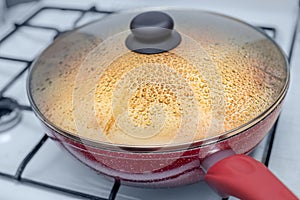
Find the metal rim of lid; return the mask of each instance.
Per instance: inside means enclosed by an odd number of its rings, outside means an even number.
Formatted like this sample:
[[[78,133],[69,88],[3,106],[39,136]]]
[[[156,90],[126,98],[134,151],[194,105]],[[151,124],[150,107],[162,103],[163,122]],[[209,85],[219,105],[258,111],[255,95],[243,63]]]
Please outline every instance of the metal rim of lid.
[[[288,61],[286,55],[280,46],[268,35],[258,28],[250,24],[235,18],[219,13],[194,9],[182,9],[178,8],[177,10],[191,10],[208,13],[226,18],[242,24],[251,28],[255,30],[273,43],[274,47],[278,49],[282,56],[284,60],[287,71],[287,75],[286,80],[282,89],[278,97],[271,106],[255,118],[247,123],[233,129],[225,132],[220,135],[210,138],[203,139],[198,141],[194,141],[188,144],[176,145],[166,147],[156,146],[140,146],[118,145],[110,143],[95,141],[79,137],[72,133],[64,130],[54,124],[47,119],[40,111],[35,103],[31,93],[30,86],[31,81],[32,77],[32,72],[36,65],[35,64],[38,59],[30,65],[29,74],[27,78],[27,83],[26,85],[29,101],[37,117],[49,128],[55,131],[61,135],[65,137],[81,144],[87,145],[91,147],[96,148],[119,152],[122,151],[129,151],[133,153],[157,153],[170,152],[187,151],[186,147],[189,146],[188,149],[192,149],[199,148],[226,140],[230,138],[238,135],[244,131],[254,126],[258,123],[264,119],[274,110],[280,105],[284,98],[287,92],[289,86],[290,80],[290,70]],[[174,8],[162,7],[155,7],[157,8],[136,9],[124,11],[119,13],[141,12],[149,10],[158,9],[163,11],[170,9],[174,10]],[[87,24],[82,26],[75,29],[75,31],[83,27],[87,26]],[[88,24],[92,24],[92,22]]]

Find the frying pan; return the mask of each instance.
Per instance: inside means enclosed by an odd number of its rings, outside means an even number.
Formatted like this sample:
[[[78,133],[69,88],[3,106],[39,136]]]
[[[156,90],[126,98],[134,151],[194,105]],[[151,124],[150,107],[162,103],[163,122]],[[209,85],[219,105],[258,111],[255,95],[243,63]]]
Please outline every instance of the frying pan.
[[[124,184],[145,187],[172,187],[194,183],[203,179],[223,197],[231,195],[243,199],[299,199],[262,164],[246,155],[254,149],[269,131],[277,119],[289,85],[289,68],[285,55],[275,42],[259,30],[239,20],[219,14],[196,10],[166,9],[162,11],[139,12],[135,11],[118,13],[76,29],[57,38],[40,56],[33,64],[30,71],[27,88],[30,101],[34,111],[43,124],[48,135],[70,153],[83,163],[102,174],[119,179]]]

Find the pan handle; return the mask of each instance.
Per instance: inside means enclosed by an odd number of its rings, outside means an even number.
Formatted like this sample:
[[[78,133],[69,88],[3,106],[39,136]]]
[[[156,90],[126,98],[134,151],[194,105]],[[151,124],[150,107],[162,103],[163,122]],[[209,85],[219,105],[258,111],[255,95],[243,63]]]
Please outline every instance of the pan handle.
[[[241,199],[262,200],[298,200],[299,198],[294,195],[266,166],[249,156],[237,154],[238,155],[233,155],[219,161],[209,168],[205,177],[206,182],[213,188],[217,190],[223,196],[228,196],[226,195],[234,196]]]

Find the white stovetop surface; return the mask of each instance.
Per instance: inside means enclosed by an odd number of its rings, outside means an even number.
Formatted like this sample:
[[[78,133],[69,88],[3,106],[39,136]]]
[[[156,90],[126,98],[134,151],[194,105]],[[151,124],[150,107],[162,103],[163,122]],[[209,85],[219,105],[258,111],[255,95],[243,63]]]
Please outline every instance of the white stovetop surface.
[[[298,9],[298,0],[272,1],[274,0],[254,0],[250,1],[228,0],[218,1],[220,0],[187,0],[183,1],[179,0],[150,0],[152,1],[144,0],[74,0],[70,1],[52,0],[42,0],[40,4],[33,3],[29,3],[24,10],[24,5],[18,6],[17,10],[22,12],[18,15],[12,14],[9,18],[15,20],[17,19],[22,21],[27,14],[39,7],[39,5],[54,5],[66,7],[84,8],[88,8],[95,4],[98,9],[103,10],[114,11],[128,9],[139,8],[147,6],[150,7],[158,7],[165,6],[169,7],[192,8],[214,11],[238,18],[255,25],[267,25],[278,29],[277,41],[280,41],[281,47],[286,51],[288,51],[291,40],[290,33],[292,33],[293,25],[295,21]],[[0,35],[1,37],[1,30]]]
[[[8,12],[7,23],[0,28],[0,38],[10,27],[9,23],[13,21],[21,21],[41,5],[61,5],[65,7],[88,8],[96,3],[98,10],[117,10],[145,6],[175,6],[196,8],[214,11],[240,18],[255,25],[267,26],[277,28],[276,40],[288,55],[290,46],[298,8],[298,0],[281,1],[261,0],[248,1],[230,0],[219,1],[215,0],[188,0],[184,1],[166,0],[154,0],[150,1],[134,0],[101,0],[97,1],[87,0],[74,0],[70,1],[52,0],[45,0],[41,3],[21,5]],[[107,198],[113,185],[112,181],[104,179],[58,148],[51,140],[47,141],[25,169],[22,178],[86,193]],[[300,111],[297,102],[300,97],[300,79],[296,77],[300,72],[298,56],[294,56],[292,60],[292,81],[289,93],[280,119],[269,166],[299,197],[300,195],[300,160],[296,153],[300,152],[298,123],[300,116]],[[29,112],[24,112],[22,122],[16,127],[7,132],[0,134],[0,171],[11,175],[15,174],[18,166],[22,160],[31,149],[43,136],[43,131],[37,119]],[[204,182],[174,189],[144,189],[121,186],[117,199],[206,199],[219,199]],[[21,32],[15,34],[13,39],[0,45],[0,56],[15,56],[25,59],[32,59],[52,41],[54,32],[27,28],[22,28]],[[27,184],[0,177],[0,199],[78,199],[73,196]],[[71,29],[70,25],[80,13],[70,13],[66,18],[64,13],[56,13],[46,12],[30,23],[54,26],[62,30]],[[0,60],[0,88],[25,66],[20,63]],[[26,94],[25,87],[26,73],[4,94],[17,99],[21,104],[29,105]],[[263,142],[254,154],[256,159],[261,160],[263,156],[264,144]],[[92,19],[100,18],[105,15],[89,15],[80,24]],[[300,40],[298,37],[294,54],[299,56],[300,50]]]

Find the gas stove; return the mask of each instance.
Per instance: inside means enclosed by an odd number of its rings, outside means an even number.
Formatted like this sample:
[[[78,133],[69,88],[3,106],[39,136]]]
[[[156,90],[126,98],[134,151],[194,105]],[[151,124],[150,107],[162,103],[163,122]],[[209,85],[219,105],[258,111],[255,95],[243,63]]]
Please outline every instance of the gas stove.
[[[165,189],[146,189],[126,186],[111,178],[104,177],[79,162],[59,147],[45,135],[39,122],[33,113],[28,101],[26,90],[26,81],[28,69],[36,57],[60,34],[94,20],[100,19],[118,10],[148,6],[162,6],[160,1],[156,0],[151,1],[78,1],[52,1],[48,0],[28,5],[21,5],[15,8],[15,13],[22,13],[7,18],[6,24],[0,24],[0,160],[0,199],[116,199],[120,200],[153,199],[181,199],[192,200],[203,199],[214,200],[221,199],[203,182],[181,187]],[[297,33],[299,10],[298,0],[280,3],[267,0],[262,2],[258,1],[241,2],[236,0],[221,1],[201,1],[189,0],[183,2],[166,0],[163,6],[191,7],[218,12],[242,19],[262,29],[274,39],[282,48],[287,55],[291,66],[291,86],[282,112],[278,121],[268,135],[251,154],[255,158],[269,167],[296,195],[300,196],[300,158],[297,152],[300,152],[300,147],[297,143],[300,138],[300,130],[297,123],[300,117],[300,110],[297,106],[297,101],[300,97],[300,79],[295,78],[300,74],[299,61],[300,45],[300,39]]]

